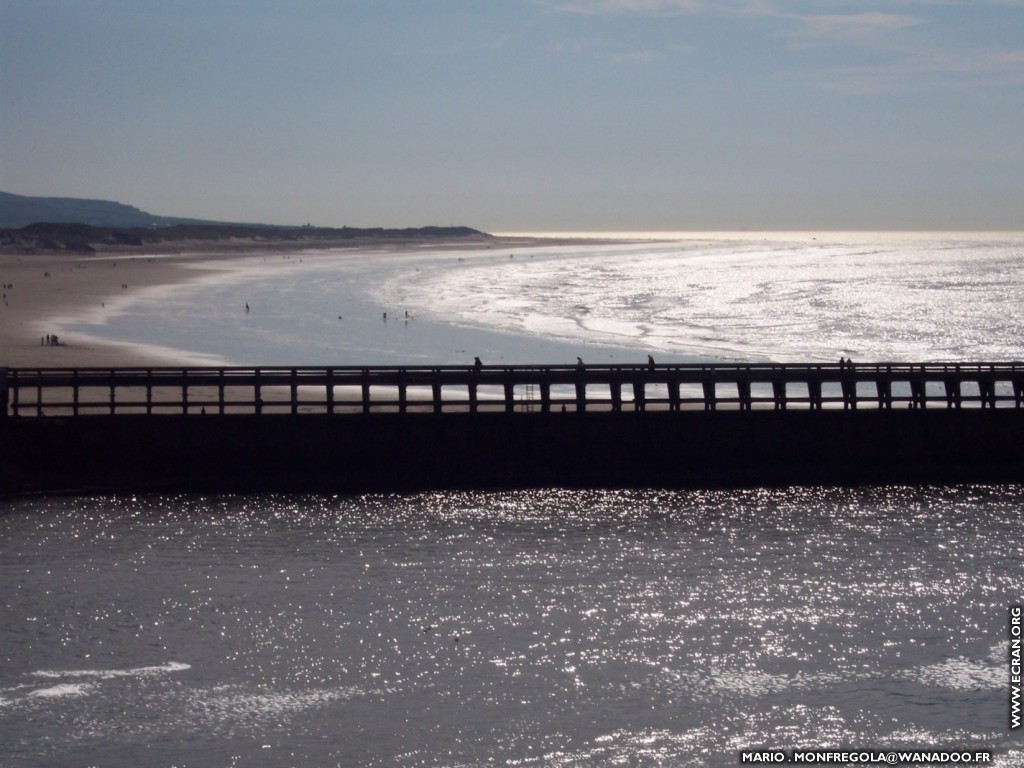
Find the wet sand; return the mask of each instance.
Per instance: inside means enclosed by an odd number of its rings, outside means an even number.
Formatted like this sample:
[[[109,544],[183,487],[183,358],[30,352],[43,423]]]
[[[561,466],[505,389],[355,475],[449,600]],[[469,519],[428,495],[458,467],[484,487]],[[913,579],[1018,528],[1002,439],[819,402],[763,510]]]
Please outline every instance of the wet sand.
[[[58,252],[0,253],[0,294],[0,367],[89,367],[194,364],[196,360],[173,360],[157,349],[131,344],[120,344],[93,339],[63,338],[55,345],[45,343],[47,335],[56,332],[54,318],[78,317],[106,310],[111,303],[143,288],[181,284],[209,277],[211,268],[238,269],[239,258],[307,250],[294,244],[264,245],[257,250],[238,244],[228,247],[192,242],[178,253],[149,253],[113,252],[90,254]],[[424,250],[482,249],[558,243],[554,240],[497,237],[477,239],[394,241],[333,244],[317,243],[316,251],[339,247],[347,254],[360,251],[378,252],[382,250],[420,252]]]

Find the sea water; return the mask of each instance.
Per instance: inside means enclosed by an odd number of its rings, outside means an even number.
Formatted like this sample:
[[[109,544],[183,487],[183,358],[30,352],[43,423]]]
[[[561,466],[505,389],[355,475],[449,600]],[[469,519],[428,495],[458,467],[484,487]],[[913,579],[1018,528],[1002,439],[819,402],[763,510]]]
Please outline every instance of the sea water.
[[[1020,765],[1024,741],[1009,731],[1008,608],[1024,595],[1022,490],[1008,487],[787,489],[708,492],[535,490],[521,492],[346,496],[122,496],[38,499],[5,503],[0,521],[3,639],[0,655],[0,762],[6,766],[737,766],[741,749],[991,750],[998,766]]]
[[[737,766],[742,750],[845,749],[991,752],[997,766],[1024,764],[1024,738],[1009,729],[1009,610],[1024,601],[1024,487],[998,486],[755,489],[711,492],[538,490],[353,496],[157,495],[0,500],[0,766]],[[244,276],[212,278],[186,288],[130,297],[105,320],[64,330],[180,349],[239,363],[463,362],[475,355],[518,362],[660,359],[1020,359],[1021,236],[857,236],[715,237],[473,253],[290,256],[256,260]]]
[[[72,343],[83,334],[208,355],[211,359],[247,365],[471,364],[475,356],[492,363],[574,363],[578,355],[588,362],[646,362],[647,353],[666,363],[705,360],[834,362],[841,356],[861,361],[1020,360],[1024,330],[1024,234],[779,233],[756,235],[664,235],[639,241],[441,251],[326,252],[255,257],[199,283],[120,296],[105,312],[61,323],[58,333]]]

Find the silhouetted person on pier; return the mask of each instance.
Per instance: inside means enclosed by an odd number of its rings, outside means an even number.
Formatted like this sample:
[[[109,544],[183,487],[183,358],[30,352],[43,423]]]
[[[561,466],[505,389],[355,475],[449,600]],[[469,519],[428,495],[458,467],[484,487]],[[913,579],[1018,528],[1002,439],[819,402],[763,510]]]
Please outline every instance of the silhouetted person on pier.
[[[655,365],[655,361],[652,355],[648,354],[648,366],[650,367],[654,367]]]
[[[479,370],[482,366],[482,362],[480,358],[478,356],[474,358],[474,365],[475,369]]]
[[[581,357],[577,356],[577,366],[579,367],[583,367],[584,363]]]

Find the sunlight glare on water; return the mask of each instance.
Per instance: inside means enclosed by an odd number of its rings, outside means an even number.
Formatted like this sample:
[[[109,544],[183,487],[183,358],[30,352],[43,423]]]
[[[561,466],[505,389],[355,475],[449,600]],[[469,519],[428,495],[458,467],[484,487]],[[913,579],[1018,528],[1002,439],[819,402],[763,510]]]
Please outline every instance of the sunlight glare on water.
[[[266,257],[203,283],[120,297],[117,312],[62,325],[58,331],[72,339],[80,333],[179,350],[246,365],[470,364],[476,355],[488,362],[532,363],[586,361],[636,363],[652,352],[661,362],[717,359],[763,361],[833,361],[842,355],[859,361],[1020,360],[1024,309],[1024,234],[1015,233],[838,233],[704,234],[617,244],[598,242],[499,249],[397,253],[309,253],[298,259]]]
[[[380,288],[377,296],[399,295],[411,305],[467,323],[581,341],[636,346],[647,350],[738,359],[831,360],[840,353],[866,360],[1015,359],[1020,356],[1019,331],[1024,325],[1024,287],[1020,267],[1024,254],[1024,237],[1015,234],[955,235],[834,234],[774,236],[770,239],[698,239],[637,245],[548,248],[533,252],[520,251],[517,259],[495,259],[419,275],[399,274]]]
[[[161,496],[23,500],[0,516],[0,572],[5,640],[0,663],[0,757],[6,766],[49,765],[56,755],[114,767],[139,764],[222,765],[735,765],[740,748],[940,746],[1022,750],[1005,732],[1006,608],[1024,592],[1019,486],[952,488],[806,489],[689,492],[557,490],[362,496]]]

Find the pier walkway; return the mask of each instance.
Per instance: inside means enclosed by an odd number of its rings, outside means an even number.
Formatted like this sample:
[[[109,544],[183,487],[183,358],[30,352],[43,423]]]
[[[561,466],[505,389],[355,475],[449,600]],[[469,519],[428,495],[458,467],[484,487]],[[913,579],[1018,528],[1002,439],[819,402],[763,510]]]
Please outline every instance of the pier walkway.
[[[216,414],[311,413],[328,414],[388,412],[537,412],[731,410],[758,410],[1024,408],[1024,362],[952,362],[948,363],[636,365],[550,365],[276,367],[197,367],[0,369],[0,417],[35,417],[128,414]]]

